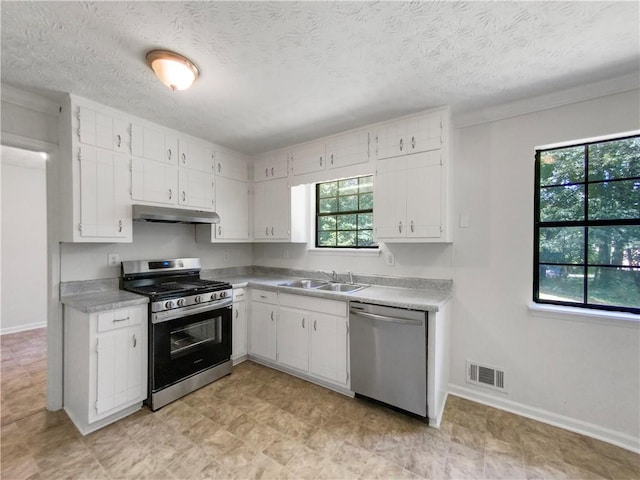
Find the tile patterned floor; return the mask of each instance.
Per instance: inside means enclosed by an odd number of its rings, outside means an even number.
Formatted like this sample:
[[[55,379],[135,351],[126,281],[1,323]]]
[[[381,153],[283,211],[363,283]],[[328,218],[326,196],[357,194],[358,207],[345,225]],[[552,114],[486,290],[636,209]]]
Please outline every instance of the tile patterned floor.
[[[355,400],[248,361],[234,368],[233,374],[153,413],[146,408],[128,418],[83,438],[63,412],[46,412],[43,400],[45,347],[42,332],[2,336],[2,396],[1,479],[13,479],[242,479],[261,478],[294,479],[385,479],[402,478],[461,479],[640,479],[640,456],[620,448],[450,395],[441,430],[430,428],[420,422],[369,402]]]

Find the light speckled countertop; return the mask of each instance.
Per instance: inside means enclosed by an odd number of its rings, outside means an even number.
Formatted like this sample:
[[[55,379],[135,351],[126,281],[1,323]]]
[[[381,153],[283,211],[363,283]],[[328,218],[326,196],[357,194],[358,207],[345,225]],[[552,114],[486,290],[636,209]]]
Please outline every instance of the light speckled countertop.
[[[129,307],[142,304],[148,304],[149,298],[123,290],[103,290],[105,291],[90,292],[73,295],[69,295],[61,297],[61,302],[65,305],[71,307],[84,313],[94,313],[103,311]]]
[[[260,288],[285,293],[304,295],[322,298],[347,301],[356,301],[403,308],[428,311],[438,311],[440,306],[451,298],[451,288],[406,288],[389,286],[373,285],[361,290],[351,293],[345,293],[322,290],[280,286],[279,284],[300,278],[296,277],[254,273],[246,275],[236,275],[227,277],[215,276],[208,277],[203,273],[202,278],[226,281],[232,284],[235,288],[246,287]]]

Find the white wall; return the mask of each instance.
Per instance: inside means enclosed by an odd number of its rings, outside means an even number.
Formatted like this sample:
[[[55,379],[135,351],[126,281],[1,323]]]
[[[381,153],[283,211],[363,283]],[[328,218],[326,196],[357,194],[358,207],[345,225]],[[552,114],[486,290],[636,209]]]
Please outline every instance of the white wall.
[[[39,153],[3,146],[1,151],[2,163],[2,246],[1,255],[3,259],[1,270],[2,277],[0,334],[11,333],[46,326],[47,316],[47,237],[46,198],[46,174],[45,161]]]
[[[490,123],[459,129],[455,132],[456,164],[454,180],[456,213],[469,213],[471,227],[454,231],[454,287],[450,385],[452,392],[551,421],[634,448],[640,448],[640,335],[638,322],[576,320],[558,316],[553,318],[533,316],[527,307],[532,297],[532,281],[534,150],[536,146],[640,129],[638,89]],[[465,383],[465,359],[505,368],[509,393],[505,395]]]
[[[202,267],[206,269],[252,265],[252,249],[250,244],[213,244],[195,243],[195,225],[151,223],[134,222],[133,233],[133,244],[78,244],[64,243],[60,245],[61,267],[61,282],[120,277],[120,267],[109,267],[107,263],[107,254],[112,253],[119,254],[121,261],[130,260],[193,257],[201,257]]]

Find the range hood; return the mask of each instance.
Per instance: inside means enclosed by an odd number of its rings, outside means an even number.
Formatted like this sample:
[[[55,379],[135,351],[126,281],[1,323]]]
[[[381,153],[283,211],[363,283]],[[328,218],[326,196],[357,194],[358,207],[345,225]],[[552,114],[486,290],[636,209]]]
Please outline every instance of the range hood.
[[[143,205],[134,205],[132,207],[132,217],[134,221],[169,223],[200,224],[216,224],[220,222],[220,218],[218,214],[214,212],[195,210],[179,209],[175,208]]]

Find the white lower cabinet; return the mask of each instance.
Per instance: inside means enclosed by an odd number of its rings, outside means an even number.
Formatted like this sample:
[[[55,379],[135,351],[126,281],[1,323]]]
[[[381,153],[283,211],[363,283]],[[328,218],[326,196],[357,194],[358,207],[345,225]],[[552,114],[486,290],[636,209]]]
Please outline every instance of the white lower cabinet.
[[[247,323],[245,294],[245,289],[241,288],[237,289],[233,288],[233,295],[232,330],[232,353],[231,358],[235,364],[247,358]]]
[[[249,325],[249,354],[254,355],[268,361],[276,361],[276,331],[277,309],[277,293],[275,292],[260,290],[251,290],[251,313]]]
[[[87,434],[115,421],[139,409],[147,395],[147,305],[87,314],[65,306],[64,326],[64,409],[82,434]]]
[[[249,354],[266,363],[328,386],[344,391],[350,388],[348,353],[348,315],[347,302],[322,299],[302,295],[280,294],[258,290],[252,290],[252,311],[249,318],[250,344]],[[274,311],[276,320],[274,328],[270,321]],[[266,355],[268,344],[270,356]]]

